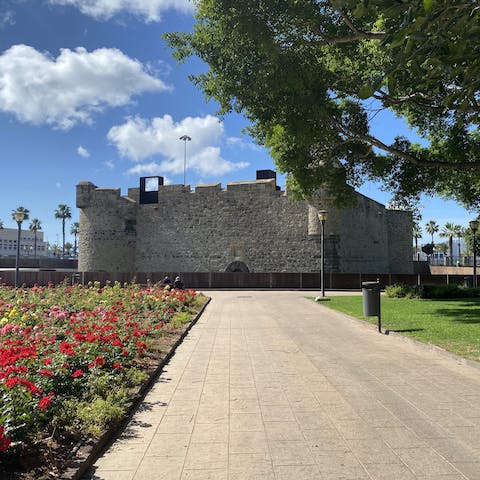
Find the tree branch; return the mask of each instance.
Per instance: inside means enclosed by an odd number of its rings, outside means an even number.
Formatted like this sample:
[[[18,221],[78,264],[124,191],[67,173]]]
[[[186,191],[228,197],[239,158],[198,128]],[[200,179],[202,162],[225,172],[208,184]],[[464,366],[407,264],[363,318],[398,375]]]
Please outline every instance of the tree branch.
[[[325,36],[323,40],[316,40],[309,42],[317,46],[331,45],[358,42],[364,40],[381,40],[385,37],[385,33],[381,32],[360,32],[350,36],[335,38],[326,38]]]
[[[386,144],[371,135],[361,135],[351,132],[342,125],[337,123],[339,130],[352,141],[361,141],[366,142],[382,150],[399,157],[419,167],[430,168],[443,168],[455,170],[480,170],[480,162],[447,162],[428,160],[423,160],[409,153]]]
[[[436,101],[436,99],[427,96],[419,92],[414,93],[410,95],[399,97],[392,96],[383,91],[379,91],[378,93],[373,93],[372,97],[388,104],[397,105],[405,103],[413,103],[423,108],[435,111],[445,112],[449,110],[461,111],[469,113],[474,113],[479,111],[478,103],[469,107],[452,105],[446,106]]]

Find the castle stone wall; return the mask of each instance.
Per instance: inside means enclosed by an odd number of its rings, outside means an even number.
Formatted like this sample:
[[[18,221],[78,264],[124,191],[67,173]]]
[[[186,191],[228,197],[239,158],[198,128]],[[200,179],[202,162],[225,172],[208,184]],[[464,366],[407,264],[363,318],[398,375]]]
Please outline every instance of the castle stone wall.
[[[135,271],[136,235],[135,227],[137,204],[128,198],[120,197],[120,189],[98,189],[95,185],[84,182],[77,186],[77,205],[80,209],[79,259],[78,264],[79,271],[107,271],[111,272],[124,271]]]
[[[304,203],[295,203],[280,192],[275,191],[274,181],[269,180],[256,183],[229,183],[226,190],[221,190],[216,186],[201,188],[199,192],[181,192],[173,196],[160,190],[158,205],[141,205],[137,217],[138,229],[137,246],[137,259],[136,266],[138,271],[225,271],[232,262],[243,262],[251,272],[278,271],[309,271],[316,267],[312,263],[318,252],[317,246],[308,239],[307,222],[307,210]]]
[[[329,211],[325,229],[325,270],[334,272],[395,273],[411,273],[413,269],[411,254],[412,230],[410,216],[405,212],[389,212],[383,205],[356,193],[356,204],[348,209],[337,210],[326,197],[321,195],[310,202],[295,202],[283,192],[275,189],[275,179],[246,182],[230,182],[224,190],[220,184],[198,185],[193,192],[189,186],[175,185],[159,186],[157,204],[139,204],[139,189],[129,189],[127,197],[121,197],[118,189],[99,189],[89,182],[81,182],[77,187],[77,205],[81,210],[80,220],[79,271],[99,270],[151,272],[160,271],[185,272],[247,270],[251,272],[318,272],[320,268],[320,226],[316,212],[321,209]]]

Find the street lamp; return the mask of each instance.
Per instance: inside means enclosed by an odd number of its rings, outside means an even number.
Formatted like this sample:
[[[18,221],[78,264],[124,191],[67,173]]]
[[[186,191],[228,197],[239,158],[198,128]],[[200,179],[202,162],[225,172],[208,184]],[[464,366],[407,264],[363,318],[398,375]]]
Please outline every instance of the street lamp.
[[[13,213],[13,217],[16,222],[18,226],[17,243],[16,253],[15,272],[15,288],[18,288],[19,270],[20,245],[21,229],[21,225],[24,220],[25,216],[25,212],[21,211],[17,211]]]
[[[191,141],[191,137],[187,136],[189,135],[184,135],[179,138],[179,139],[183,141],[184,141],[184,173],[183,184],[185,188],[186,182],[186,149],[187,141]]]
[[[320,277],[321,295],[321,299],[325,299],[324,276],[324,243],[325,233],[324,229],[326,220],[327,220],[328,212],[324,210],[320,210],[318,213],[318,218],[320,222],[321,228],[321,239],[320,243],[321,249],[321,262]]]
[[[472,230],[473,234],[473,286],[477,288],[476,261],[476,233],[478,229],[479,223],[477,220],[473,220],[469,222],[470,229]]]

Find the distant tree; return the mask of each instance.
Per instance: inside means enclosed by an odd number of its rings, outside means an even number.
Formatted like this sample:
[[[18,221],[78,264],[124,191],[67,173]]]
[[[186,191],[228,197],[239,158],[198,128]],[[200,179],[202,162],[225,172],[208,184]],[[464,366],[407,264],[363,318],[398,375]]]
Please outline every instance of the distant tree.
[[[73,247],[73,246],[70,242],[66,242],[64,248],[65,253],[68,255],[70,255],[71,251]]]
[[[3,222],[4,221],[0,220],[0,230],[3,229]]]
[[[458,243],[458,258],[460,261],[461,255],[461,240],[464,236],[465,232],[465,229],[460,225],[455,225],[454,229],[455,231],[455,236],[457,237]]]
[[[29,226],[29,230],[34,233],[34,256],[36,259],[37,253],[37,231],[42,229],[41,228],[41,223],[39,219],[37,218],[33,218]]]
[[[449,246],[447,242],[441,242],[435,245],[436,252],[437,251],[440,253],[446,254],[449,249]]]
[[[418,239],[422,237],[422,231],[420,226],[417,221],[416,223],[414,220],[413,225],[413,236],[415,243],[415,253],[418,257],[419,252],[418,247]]]
[[[434,234],[438,232],[439,231],[439,227],[436,221],[432,220],[430,220],[425,226],[426,232],[431,235],[432,241],[431,243],[434,244]]]
[[[57,219],[61,219],[62,221],[62,255],[66,254],[65,253],[65,223],[66,219],[70,219],[72,215],[70,207],[64,204],[59,204],[57,209],[55,211],[55,218]]]
[[[79,222],[73,222],[70,230],[70,234],[74,236],[74,246],[73,251],[74,255],[77,255],[77,238],[80,232],[80,226]]]
[[[27,209],[21,206],[20,205],[17,209],[13,210],[12,211],[12,218],[15,222],[15,216],[13,215],[17,212],[23,212],[24,214],[24,220],[28,220],[30,211]]]
[[[50,251],[53,255],[55,257],[59,256],[61,252],[61,251],[60,247],[56,244],[54,244],[50,246]]]
[[[429,256],[433,253],[434,249],[434,244],[432,243],[427,244],[423,245],[421,249],[423,253],[424,253]]]
[[[453,259],[453,237],[457,234],[456,227],[453,223],[448,222],[445,225],[442,229],[439,234],[440,237],[444,238],[448,238],[448,243],[449,261],[450,265],[452,265]]]

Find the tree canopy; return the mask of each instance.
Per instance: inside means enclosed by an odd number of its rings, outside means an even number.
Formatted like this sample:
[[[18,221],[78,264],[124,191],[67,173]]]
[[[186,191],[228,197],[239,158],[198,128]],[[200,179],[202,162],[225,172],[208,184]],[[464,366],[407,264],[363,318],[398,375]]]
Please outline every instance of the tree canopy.
[[[243,112],[252,122],[251,132],[258,142],[269,147],[279,170],[290,175],[290,187],[301,196],[309,196],[317,187],[324,187],[335,193],[338,200],[346,199],[351,189],[367,180],[381,181],[397,201],[417,200],[419,193],[438,194],[458,200],[468,207],[480,207],[480,140],[479,127],[480,43],[480,2],[447,0],[197,0],[196,25],[192,33],[167,33],[166,38],[179,61],[195,54],[208,64],[209,70],[192,78],[208,97],[218,100],[222,115],[232,111]],[[399,136],[390,144],[371,133],[370,125],[373,117],[382,109],[389,109],[404,119],[424,140],[419,145]]]

